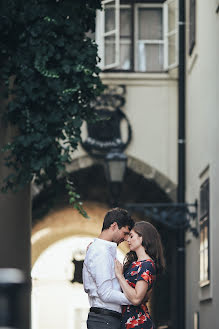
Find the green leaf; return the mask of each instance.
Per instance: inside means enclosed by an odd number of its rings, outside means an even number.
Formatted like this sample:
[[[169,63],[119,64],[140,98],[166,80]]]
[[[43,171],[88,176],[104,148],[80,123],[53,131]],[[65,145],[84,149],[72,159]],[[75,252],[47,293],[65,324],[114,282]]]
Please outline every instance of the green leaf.
[[[35,0],[21,1],[11,0],[1,2],[1,12],[4,19],[0,20],[1,39],[0,48],[0,55],[3,63],[0,67],[1,84],[4,88],[2,94],[5,99],[3,103],[8,104],[4,117],[9,124],[16,125],[17,134],[10,143],[4,146],[1,151],[6,165],[14,170],[14,175],[7,178],[4,183],[4,191],[19,189],[35,177],[36,182],[45,186],[57,180],[60,172],[66,173],[65,164],[70,161],[72,149],[76,149],[81,139],[81,133],[80,129],[83,122],[88,120],[95,122],[96,118],[90,107],[90,103],[96,99],[103,89],[99,74],[100,70],[97,66],[97,45],[84,35],[89,30],[94,30],[96,10],[101,7],[101,0],[49,1],[36,2]],[[79,195],[73,185],[67,183],[66,188],[73,203],[80,213],[86,215],[82,207]],[[11,77],[14,77],[14,83],[11,88]]]

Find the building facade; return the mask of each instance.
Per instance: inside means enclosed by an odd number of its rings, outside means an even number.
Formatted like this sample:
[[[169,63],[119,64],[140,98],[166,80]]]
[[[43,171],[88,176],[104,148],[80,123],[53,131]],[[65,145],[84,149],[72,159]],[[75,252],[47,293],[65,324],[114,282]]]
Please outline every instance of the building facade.
[[[219,227],[217,218],[218,210],[218,199],[219,187],[218,183],[219,167],[219,158],[217,152],[219,144],[218,126],[219,118],[218,110],[219,72],[218,56],[219,52],[219,40],[218,36],[219,26],[219,5],[218,1],[205,2],[196,0],[197,1],[186,1],[186,21],[190,28],[186,30],[186,86],[186,170],[186,197],[188,201],[198,199],[198,213],[199,239],[192,239],[189,233],[186,238],[186,329],[218,328],[219,322],[217,311],[219,305],[218,274],[219,267],[217,256]]]
[[[189,230],[185,234],[185,329],[217,329],[219,325],[217,313],[219,305],[219,285],[218,278],[219,264],[217,254],[219,225],[217,220],[219,189],[219,157],[217,152],[219,145],[218,113],[219,93],[219,66],[218,62],[219,50],[218,34],[219,30],[219,0],[185,0],[185,21],[179,21],[179,10],[182,0],[103,0],[104,10],[97,13],[96,36],[99,51],[102,81],[106,86],[104,93],[92,107],[102,115],[107,117],[106,123],[93,127],[83,125],[82,144],[72,156],[72,163],[68,166],[68,170],[80,193],[91,220],[83,219],[69,208],[68,201],[62,178],[55,196],[52,190],[40,192],[33,186],[32,268],[43,253],[55,243],[71,237],[84,237],[94,238],[100,230],[102,218],[110,206],[110,191],[104,168],[106,155],[114,149],[126,154],[128,160],[121,191],[118,195],[118,204],[125,206],[131,203],[162,203],[171,204],[177,201],[178,171],[178,158],[179,58],[179,27],[183,27],[185,32],[185,48],[183,53],[185,62],[185,152],[185,201],[192,204],[197,200],[197,216],[191,225],[200,233],[197,238]],[[177,289],[179,284],[177,274],[177,235],[173,225],[152,219],[152,223],[157,226],[164,244],[167,261],[167,271],[160,284],[156,288],[150,305],[153,318],[159,329],[178,329]],[[36,319],[40,308],[35,299],[34,309],[39,310],[34,315],[33,329],[49,329],[49,318],[47,324],[42,319]],[[44,282],[34,279],[34,294],[44,293]],[[64,329],[75,328],[79,329],[80,321],[71,318]],[[22,245],[16,234],[12,242],[23,251],[26,235]],[[148,219],[145,213],[133,212],[136,220]],[[11,248],[11,241],[5,241],[12,254],[11,259],[18,259]],[[46,214],[42,212],[53,198],[55,201]],[[23,205],[20,217],[25,218],[28,207]],[[75,314],[82,313],[85,320],[84,310],[75,308]],[[8,133],[1,130],[3,140]],[[16,266],[28,270],[23,263]],[[28,191],[27,196],[21,200],[29,200],[30,195]],[[71,309],[67,316],[71,317]]]
[[[125,153],[127,157],[127,166],[122,185],[121,193],[117,195],[117,204],[125,207],[127,203],[156,202],[173,203],[177,198],[177,132],[178,110],[178,71],[177,67],[178,27],[178,6],[177,1],[116,1],[103,1],[104,10],[97,13],[96,32],[96,39],[101,60],[100,65],[102,70],[101,77],[106,88],[103,94],[93,106],[99,114],[107,117],[107,121],[98,123],[94,127],[84,124],[82,138],[82,145],[72,155],[72,163],[68,166],[68,170],[84,202],[85,207],[95,220],[102,208],[106,209],[112,206],[110,198],[110,189],[105,172],[105,156],[113,150]],[[160,283],[156,288],[150,307],[155,322],[158,328],[176,328],[177,324],[176,292],[177,286],[176,259],[176,233],[172,228],[160,222],[151,220],[158,228],[165,246],[168,267],[167,272]],[[32,246],[32,265],[36,264],[38,256],[53,243],[71,235],[75,236],[79,233],[71,227],[69,230],[60,211],[64,213],[68,206],[61,180],[60,185],[57,206],[52,209],[52,214],[43,216],[39,214],[38,210],[43,208],[43,198],[48,204],[48,196],[41,197],[36,193],[33,204],[33,214],[34,218],[33,235],[35,242],[35,235],[40,238]],[[54,215],[60,221],[59,230],[62,226],[64,231],[58,234],[50,224],[50,217]],[[137,220],[146,219],[146,214],[135,212],[133,217]],[[88,235],[85,224],[81,228],[80,235]],[[42,286],[38,280],[38,290]],[[42,229],[37,223],[42,222]]]
[[[177,13],[173,10],[179,10],[180,1],[120,1],[120,18],[113,11],[116,7],[116,1],[103,1],[106,11],[97,15],[97,23],[98,31],[96,37],[99,46],[103,69],[102,78],[104,83],[108,85],[123,85],[126,89],[126,102],[123,109],[129,119],[133,129],[133,136],[132,141],[126,151],[128,157],[138,159],[166,177],[173,183],[177,185],[177,160],[178,92],[177,48],[178,36],[178,25],[184,25],[185,31],[185,106],[186,112],[185,130],[186,136],[185,143],[186,155],[185,188],[185,199],[188,204],[198,201],[197,222],[192,224],[199,231],[199,237],[195,238],[191,232],[187,232],[185,238],[185,249],[186,253],[185,272],[186,279],[185,292],[185,328],[190,329],[204,329],[208,327],[217,328],[219,324],[216,310],[219,304],[217,288],[217,275],[218,269],[217,252],[218,244],[217,240],[218,224],[216,219],[218,210],[217,200],[219,188],[217,183],[219,158],[217,154],[218,140],[218,114],[219,66],[218,62],[219,48],[218,36],[219,26],[219,5],[217,0],[207,3],[196,0],[187,0],[185,4],[185,22],[180,22]],[[171,194],[171,201],[176,200],[176,194]],[[170,188],[162,186],[165,192]],[[177,24],[173,23],[177,18]],[[116,28],[116,23],[120,22]]]

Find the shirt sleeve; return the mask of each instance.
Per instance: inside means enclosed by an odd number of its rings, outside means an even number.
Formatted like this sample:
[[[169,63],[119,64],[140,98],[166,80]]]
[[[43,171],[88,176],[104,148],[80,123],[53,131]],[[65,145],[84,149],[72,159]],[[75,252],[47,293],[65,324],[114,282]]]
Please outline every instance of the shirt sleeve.
[[[143,262],[140,270],[138,274],[137,281],[143,280],[148,283],[148,289],[150,289],[153,285],[156,279],[156,273],[155,264],[151,262],[145,262],[144,264]]]
[[[114,268],[114,260],[109,255],[107,251],[103,249],[97,253],[89,255],[89,261],[87,262],[88,270],[90,274],[95,282],[97,287],[97,292],[99,297],[103,302],[110,303],[114,303],[120,305],[131,305],[131,303],[122,292],[117,290],[113,290],[113,279],[116,279]]]
[[[122,292],[114,290],[113,289],[111,280],[107,280],[109,281],[104,281],[98,289],[98,294],[101,300],[106,303],[112,303],[120,305],[130,305],[132,304],[126,297]]]

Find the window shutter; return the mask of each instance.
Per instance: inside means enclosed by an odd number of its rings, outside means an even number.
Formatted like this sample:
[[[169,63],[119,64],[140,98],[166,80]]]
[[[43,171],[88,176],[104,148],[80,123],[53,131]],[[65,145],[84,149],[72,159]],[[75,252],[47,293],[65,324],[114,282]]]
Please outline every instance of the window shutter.
[[[120,37],[119,33],[120,29],[120,0],[103,0],[102,3],[103,10],[97,12],[96,29],[96,41],[98,45],[98,54],[101,59],[100,68],[104,70],[106,69],[115,68],[119,65],[120,61]]]
[[[164,30],[165,48],[165,52],[164,69],[167,70],[172,69],[178,66],[178,12],[178,0],[167,0],[165,4],[164,5]]]

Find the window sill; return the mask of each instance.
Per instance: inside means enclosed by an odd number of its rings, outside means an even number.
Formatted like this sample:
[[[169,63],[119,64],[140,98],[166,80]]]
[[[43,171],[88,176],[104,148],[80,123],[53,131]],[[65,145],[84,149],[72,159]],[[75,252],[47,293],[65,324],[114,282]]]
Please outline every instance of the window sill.
[[[204,302],[209,301],[213,299],[213,295],[211,282],[209,280],[205,280],[207,281],[201,282],[200,283],[199,298],[200,302]]]
[[[139,72],[123,72],[119,71],[121,72],[101,72],[100,74],[100,78],[104,80],[124,80],[125,85],[126,84],[130,81],[131,82],[137,81],[158,80],[177,80],[177,74],[171,74],[168,72],[151,73]]]
[[[203,281],[199,283],[201,289],[202,288],[206,286],[209,286],[210,284],[210,280],[205,280],[207,281]]]

